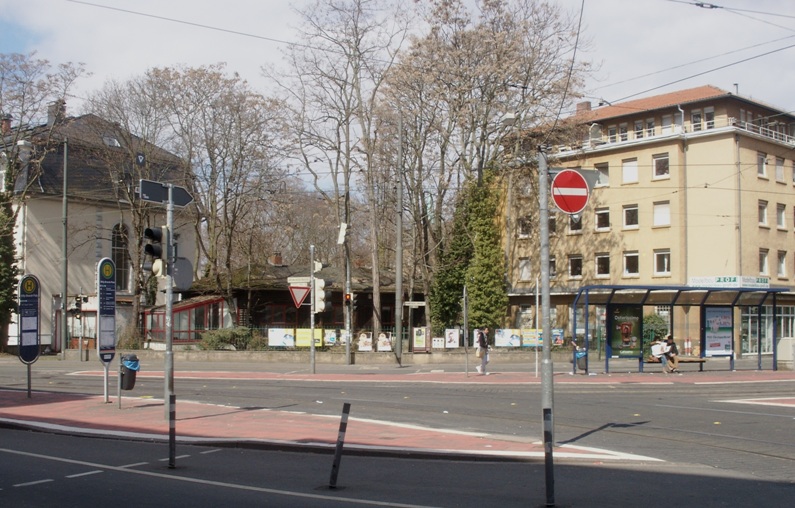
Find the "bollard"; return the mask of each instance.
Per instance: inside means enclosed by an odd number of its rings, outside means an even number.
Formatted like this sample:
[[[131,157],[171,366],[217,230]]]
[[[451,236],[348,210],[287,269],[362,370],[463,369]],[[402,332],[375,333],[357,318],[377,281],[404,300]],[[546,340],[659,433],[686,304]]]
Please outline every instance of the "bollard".
[[[336,486],[339,469],[347,424],[348,417],[350,410],[350,403],[345,402],[343,406],[343,411],[341,419],[333,464],[329,484],[329,489],[335,489]]]

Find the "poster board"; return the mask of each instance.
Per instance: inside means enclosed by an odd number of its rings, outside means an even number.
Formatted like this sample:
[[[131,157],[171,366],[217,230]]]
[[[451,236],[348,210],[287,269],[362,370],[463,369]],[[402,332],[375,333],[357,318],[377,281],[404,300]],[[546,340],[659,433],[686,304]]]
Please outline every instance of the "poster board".
[[[311,328],[297,328],[295,338],[296,346],[301,347],[310,347],[312,346],[311,342],[312,330]],[[316,327],[314,330],[315,347],[319,347],[323,345],[323,334],[324,330]]]
[[[642,341],[643,307],[639,305],[608,305],[607,340],[607,353],[609,357],[618,358],[642,358]]]
[[[281,328],[268,328],[268,347],[295,347],[295,337],[293,329]]]
[[[412,335],[412,344],[414,352],[426,352],[430,351],[431,345],[428,330],[426,330],[426,327],[414,327]]]
[[[446,329],[444,339],[444,348],[448,349],[452,348],[456,348],[460,347],[460,342],[461,330],[457,329]]]
[[[373,345],[372,332],[360,332],[358,336],[358,345],[357,347],[358,351],[373,351]]]
[[[392,332],[381,332],[378,336],[376,344],[377,351],[386,352],[392,352]]]
[[[494,346],[497,347],[521,347],[522,343],[521,332],[519,329],[495,329]]]
[[[728,356],[733,355],[733,312],[732,307],[718,306],[706,306],[702,308],[702,346],[703,356],[707,357],[714,356]]]

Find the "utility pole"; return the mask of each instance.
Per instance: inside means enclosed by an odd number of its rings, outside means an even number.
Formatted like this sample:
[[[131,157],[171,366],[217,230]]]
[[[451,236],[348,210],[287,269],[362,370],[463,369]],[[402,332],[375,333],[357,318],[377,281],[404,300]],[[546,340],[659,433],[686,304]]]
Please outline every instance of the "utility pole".
[[[397,195],[396,199],[397,203],[396,232],[396,247],[395,262],[396,266],[395,293],[395,332],[396,338],[395,351],[399,366],[402,366],[403,306],[403,244],[402,239],[403,219],[403,124],[401,114],[399,121],[399,143],[397,173]]]
[[[553,405],[553,366],[551,358],[551,344],[552,334],[550,318],[550,306],[549,239],[549,225],[548,194],[549,190],[548,171],[545,146],[540,146],[538,151],[539,205],[541,268],[541,289],[542,329],[543,333],[541,374],[542,394],[543,428],[543,438],[545,458],[546,498],[546,506],[554,506],[554,473],[553,456],[554,434]]]

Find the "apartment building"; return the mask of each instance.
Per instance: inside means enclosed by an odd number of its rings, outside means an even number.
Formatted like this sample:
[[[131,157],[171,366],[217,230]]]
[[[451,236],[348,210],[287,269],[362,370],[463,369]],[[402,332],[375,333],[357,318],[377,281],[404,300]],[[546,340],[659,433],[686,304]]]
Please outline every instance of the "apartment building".
[[[584,168],[598,170],[598,179],[591,192],[589,204],[579,217],[550,210],[550,265],[553,318],[558,324],[571,318],[561,314],[581,286],[597,284],[652,286],[669,285],[686,286],[698,281],[722,281],[735,276],[737,283],[795,287],[795,116],[781,109],[710,86],[700,87],[594,108],[587,101],[578,105],[576,114],[568,120],[576,125],[575,142],[549,148],[549,167]],[[538,266],[537,201],[532,192],[522,192],[521,184],[512,190],[507,234],[511,236],[511,249],[507,249],[513,321],[517,327],[534,321],[534,296]],[[736,353],[772,352],[772,308],[762,314],[762,341],[757,340],[758,309],[738,307],[735,313]],[[698,313],[689,314],[689,309],[657,307],[657,313],[675,312],[675,335],[698,337]],[[777,310],[778,336],[793,336],[794,300]]]

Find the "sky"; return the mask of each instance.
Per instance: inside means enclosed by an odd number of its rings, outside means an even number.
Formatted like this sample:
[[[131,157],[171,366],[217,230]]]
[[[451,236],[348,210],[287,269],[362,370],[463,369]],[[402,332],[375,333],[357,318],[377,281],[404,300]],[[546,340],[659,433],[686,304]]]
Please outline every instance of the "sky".
[[[713,8],[698,7],[693,0],[552,0],[578,20],[582,7],[582,28],[576,58],[595,63],[597,68],[585,83],[585,101],[610,103],[709,84],[790,111],[795,110],[795,94],[791,92],[795,77],[795,3],[791,0],[715,0]],[[281,63],[281,51],[288,42],[295,42],[294,29],[299,19],[293,8],[312,4],[307,0],[0,0],[0,53],[35,53],[53,63],[83,62],[92,76],[81,80],[76,96],[98,89],[109,79],[122,81],[145,72],[148,68],[179,65],[197,66],[226,62],[228,71],[237,73],[264,92],[269,86],[260,70],[263,65]]]

